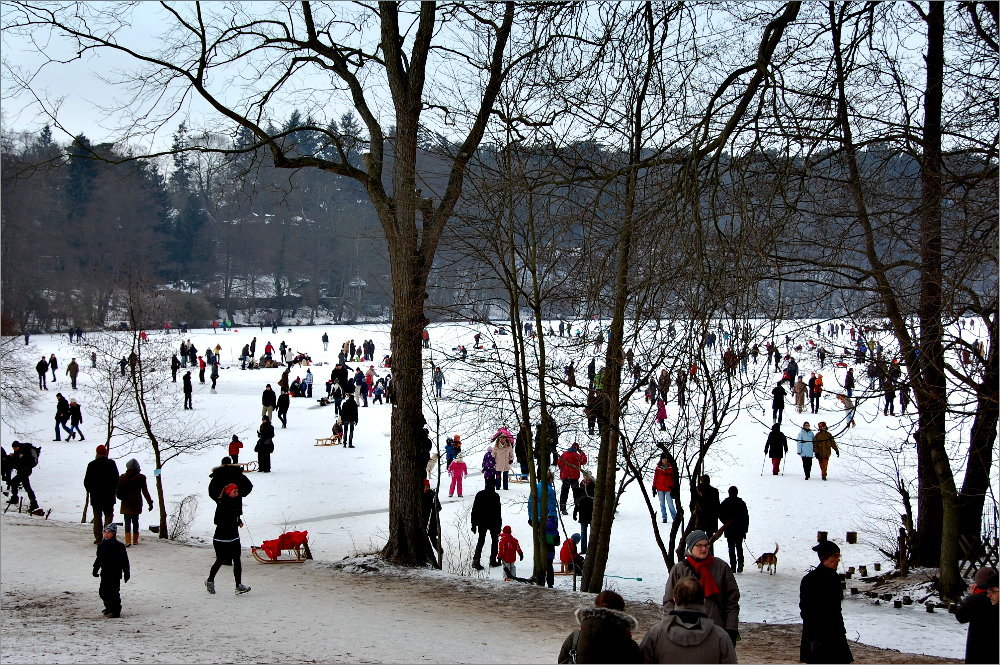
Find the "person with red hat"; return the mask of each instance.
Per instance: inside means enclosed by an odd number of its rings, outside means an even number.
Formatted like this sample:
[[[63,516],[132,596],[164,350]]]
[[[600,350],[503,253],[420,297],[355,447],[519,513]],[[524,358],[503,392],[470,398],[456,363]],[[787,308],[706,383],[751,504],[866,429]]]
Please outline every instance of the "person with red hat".
[[[241,546],[238,528],[242,526],[240,493],[236,482],[226,485],[217,500],[214,522],[216,526],[213,541],[216,557],[204,586],[211,595],[215,593],[215,576],[223,565],[232,565],[235,583],[235,593],[239,595],[250,591],[251,587],[242,584],[242,571],[240,559]]]
[[[95,452],[96,458],[88,464],[84,480],[85,488],[89,494],[90,502],[94,513],[93,522],[94,544],[100,544],[104,527],[112,522],[116,503],[116,492],[120,476],[118,468],[114,460],[110,458],[108,448],[104,445],[98,445]]]

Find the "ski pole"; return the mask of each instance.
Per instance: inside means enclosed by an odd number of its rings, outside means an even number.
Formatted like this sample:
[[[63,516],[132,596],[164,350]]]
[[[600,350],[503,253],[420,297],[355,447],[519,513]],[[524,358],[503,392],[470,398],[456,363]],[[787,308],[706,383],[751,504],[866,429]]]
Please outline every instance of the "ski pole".
[[[782,458],[782,465],[781,474],[783,477],[784,473],[785,463],[787,459],[787,455]]]
[[[633,577],[614,575],[609,574],[605,574],[604,577],[607,578],[615,578],[622,579],[639,581],[643,581],[643,578],[639,577]]]
[[[763,475],[763,471],[766,466],[766,465],[768,458],[766,454],[765,455],[764,460],[762,463],[760,474],[761,478]]]

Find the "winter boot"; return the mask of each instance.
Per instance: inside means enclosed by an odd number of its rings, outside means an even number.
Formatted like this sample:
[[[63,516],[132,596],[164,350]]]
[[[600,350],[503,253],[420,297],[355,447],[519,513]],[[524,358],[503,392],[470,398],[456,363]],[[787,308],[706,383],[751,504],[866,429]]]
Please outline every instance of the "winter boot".
[[[476,570],[484,570],[484,568],[479,561],[475,561],[472,565],[472,567]]]
[[[245,585],[241,583],[241,584],[236,585],[235,590],[235,594],[238,595],[246,593],[251,591],[251,587]]]
[[[132,541],[133,545],[137,545],[139,541],[139,535],[137,531],[132,537]]]
[[[126,547],[130,547],[132,544],[132,537],[130,533],[126,532],[125,535],[125,543]]]
[[[211,594],[215,594],[215,588],[214,581],[212,580],[207,580],[206,579],[205,584],[207,591]]]

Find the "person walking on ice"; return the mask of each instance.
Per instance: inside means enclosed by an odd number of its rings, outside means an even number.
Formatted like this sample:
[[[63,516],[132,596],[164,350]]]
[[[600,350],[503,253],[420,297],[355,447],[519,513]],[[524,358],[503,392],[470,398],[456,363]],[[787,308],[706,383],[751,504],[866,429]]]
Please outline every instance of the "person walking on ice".
[[[103,613],[106,618],[120,618],[122,606],[120,592],[120,584],[122,580],[127,584],[130,579],[130,567],[126,546],[116,539],[117,526],[111,522],[103,528],[102,537],[97,546],[97,552],[93,567],[93,576],[101,579],[99,590],[99,595],[105,606]]]
[[[806,480],[810,479],[812,464],[814,456],[814,441],[815,433],[811,430],[809,422],[804,422],[797,438],[797,451],[801,458],[805,477]]]
[[[211,594],[215,594],[215,576],[223,565],[232,565],[235,584],[235,593],[239,595],[250,591],[251,587],[242,584],[242,571],[240,559],[241,546],[238,528],[242,526],[240,497],[238,487],[234,482],[226,485],[217,501],[214,520],[216,527],[213,539],[216,559],[205,582],[206,590]]]
[[[828,431],[826,422],[822,421],[818,423],[819,431],[815,434],[813,442],[814,446],[814,453],[821,470],[822,476],[822,480],[827,480],[829,458],[830,460],[831,451],[836,453],[838,457],[840,456],[839,449],[832,434]]]
[[[448,471],[451,477],[451,481],[449,489],[449,497],[452,497],[456,490],[460,499],[463,495],[463,480],[468,474],[468,468],[460,452],[452,461],[448,467]]]

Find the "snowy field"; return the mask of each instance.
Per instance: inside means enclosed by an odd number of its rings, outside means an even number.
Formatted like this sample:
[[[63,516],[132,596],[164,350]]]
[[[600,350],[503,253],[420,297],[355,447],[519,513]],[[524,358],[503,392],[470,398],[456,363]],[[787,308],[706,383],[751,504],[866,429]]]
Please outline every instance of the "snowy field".
[[[904,437],[910,418],[881,416],[881,403],[871,399],[860,407],[856,427],[837,439],[842,455],[830,461],[830,480],[820,481],[818,467],[806,482],[793,444],[783,475],[762,474],[764,441],[770,424],[770,389],[780,375],[764,370],[763,342],[761,361],[748,369],[758,385],[725,438],[712,449],[706,466],[723,498],[729,485],[737,485],[751,512],[746,571],[738,577],[742,595],[741,621],[772,623],[798,623],[798,585],[803,574],[817,562],[811,549],[818,530],[826,530],[843,551],[843,567],[885,562],[876,548],[887,528],[880,520],[896,521],[899,510],[894,491],[872,473],[869,462],[882,440]],[[333,406],[320,407],[314,399],[293,399],[286,429],[277,428],[271,474],[249,474],[255,489],[246,500],[244,545],[275,537],[288,528],[308,529],[314,557],[330,561],[379,550],[386,536],[389,474],[389,406],[376,404],[361,409],[354,449],[313,446],[315,438],[327,435],[334,418]],[[95,380],[86,351],[63,335],[31,336],[32,357],[55,353],[61,363],[56,382],[37,394],[37,410],[17,419],[18,431],[2,430],[5,449],[15,437],[41,445],[44,451],[31,479],[42,508],[53,510],[50,519],[78,523],[84,503],[83,474],[97,444],[104,443],[103,428],[90,388]],[[216,392],[196,380],[191,416],[236,435],[247,445],[240,461],[254,459],[255,430],[260,421],[260,394],[267,382],[276,388],[282,369],[239,370],[239,349],[256,335],[258,355],[269,340],[277,347],[281,341],[313,357],[314,397],[320,397],[342,341],[373,339],[378,374],[386,373],[378,361],[389,351],[387,325],[280,328],[277,334],[254,327],[230,332],[199,330],[184,336],[200,350],[221,344],[222,371]],[[443,400],[428,398],[425,412],[443,452],[445,435],[459,432],[470,471],[463,499],[447,497],[446,476],[440,479],[447,567],[467,571],[470,555],[468,516],[475,492],[482,488],[479,465],[496,425],[511,408],[498,405],[497,413],[471,418],[455,395],[478,379],[453,357],[456,343],[473,348],[471,325],[444,324],[430,326],[432,349],[424,354],[444,366],[447,378]],[[866,644],[945,657],[962,657],[966,632],[947,611],[928,614],[920,604],[895,610],[862,597],[847,598],[843,607],[849,638]],[[651,520],[641,493],[633,484],[624,493],[615,523],[607,583],[630,599],[661,601],[667,571],[650,530],[670,525]],[[210,470],[226,453],[226,440],[217,446],[170,461],[162,472],[168,507],[193,493],[200,501],[189,539],[206,544],[211,541],[213,510],[205,493]],[[796,414],[789,398],[783,431],[793,438],[803,420],[837,422],[844,415],[832,393],[839,388],[845,370],[833,371],[828,362],[824,375],[827,389],[819,415]],[[56,391],[82,404],[86,442],[51,441]],[[531,540],[526,520],[527,484],[514,484],[502,494],[504,522],[524,544]],[[129,457],[138,459],[153,491],[153,462],[151,452],[112,441],[112,453],[122,472]],[[577,439],[595,462],[598,438],[587,434],[575,413],[560,436],[560,449]],[[760,573],[751,563],[758,554],[771,551],[777,542],[780,546],[778,571],[774,576]],[[64,367],[74,355],[82,367],[79,390],[70,390]],[[815,354],[802,354],[799,373],[818,370]],[[578,380],[585,384],[587,356],[576,355]],[[168,397],[181,412],[180,378]],[[499,568],[475,573],[503,584]],[[144,538],[149,539],[150,514],[140,517]],[[645,411],[641,390],[633,398],[635,412]],[[814,330],[796,333],[793,345],[815,335]],[[859,532],[858,545],[846,544],[847,531]],[[330,349],[324,353],[320,339],[324,331],[330,335]],[[556,586],[571,588],[571,577],[557,577]],[[564,516],[567,535],[580,527]],[[676,404],[669,403],[669,420],[677,416]],[[290,377],[304,376],[306,367],[295,368]],[[168,337],[175,346],[183,339],[175,332]],[[501,353],[511,338],[497,338]],[[435,408],[441,414],[440,432],[436,431]],[[648,437],[655,438],[654,425],[647,424]],[[558,345],[567,341],[557,337],[545,340]],[[850,345],[849,338],[840,337],[838,346]],[[725,556],[724,539],[715,553]],[[860,371],[859,388],[868,384]],[[154,341],[165,333],[149,332]],[[517,431],[512,417],[505,424]]]

